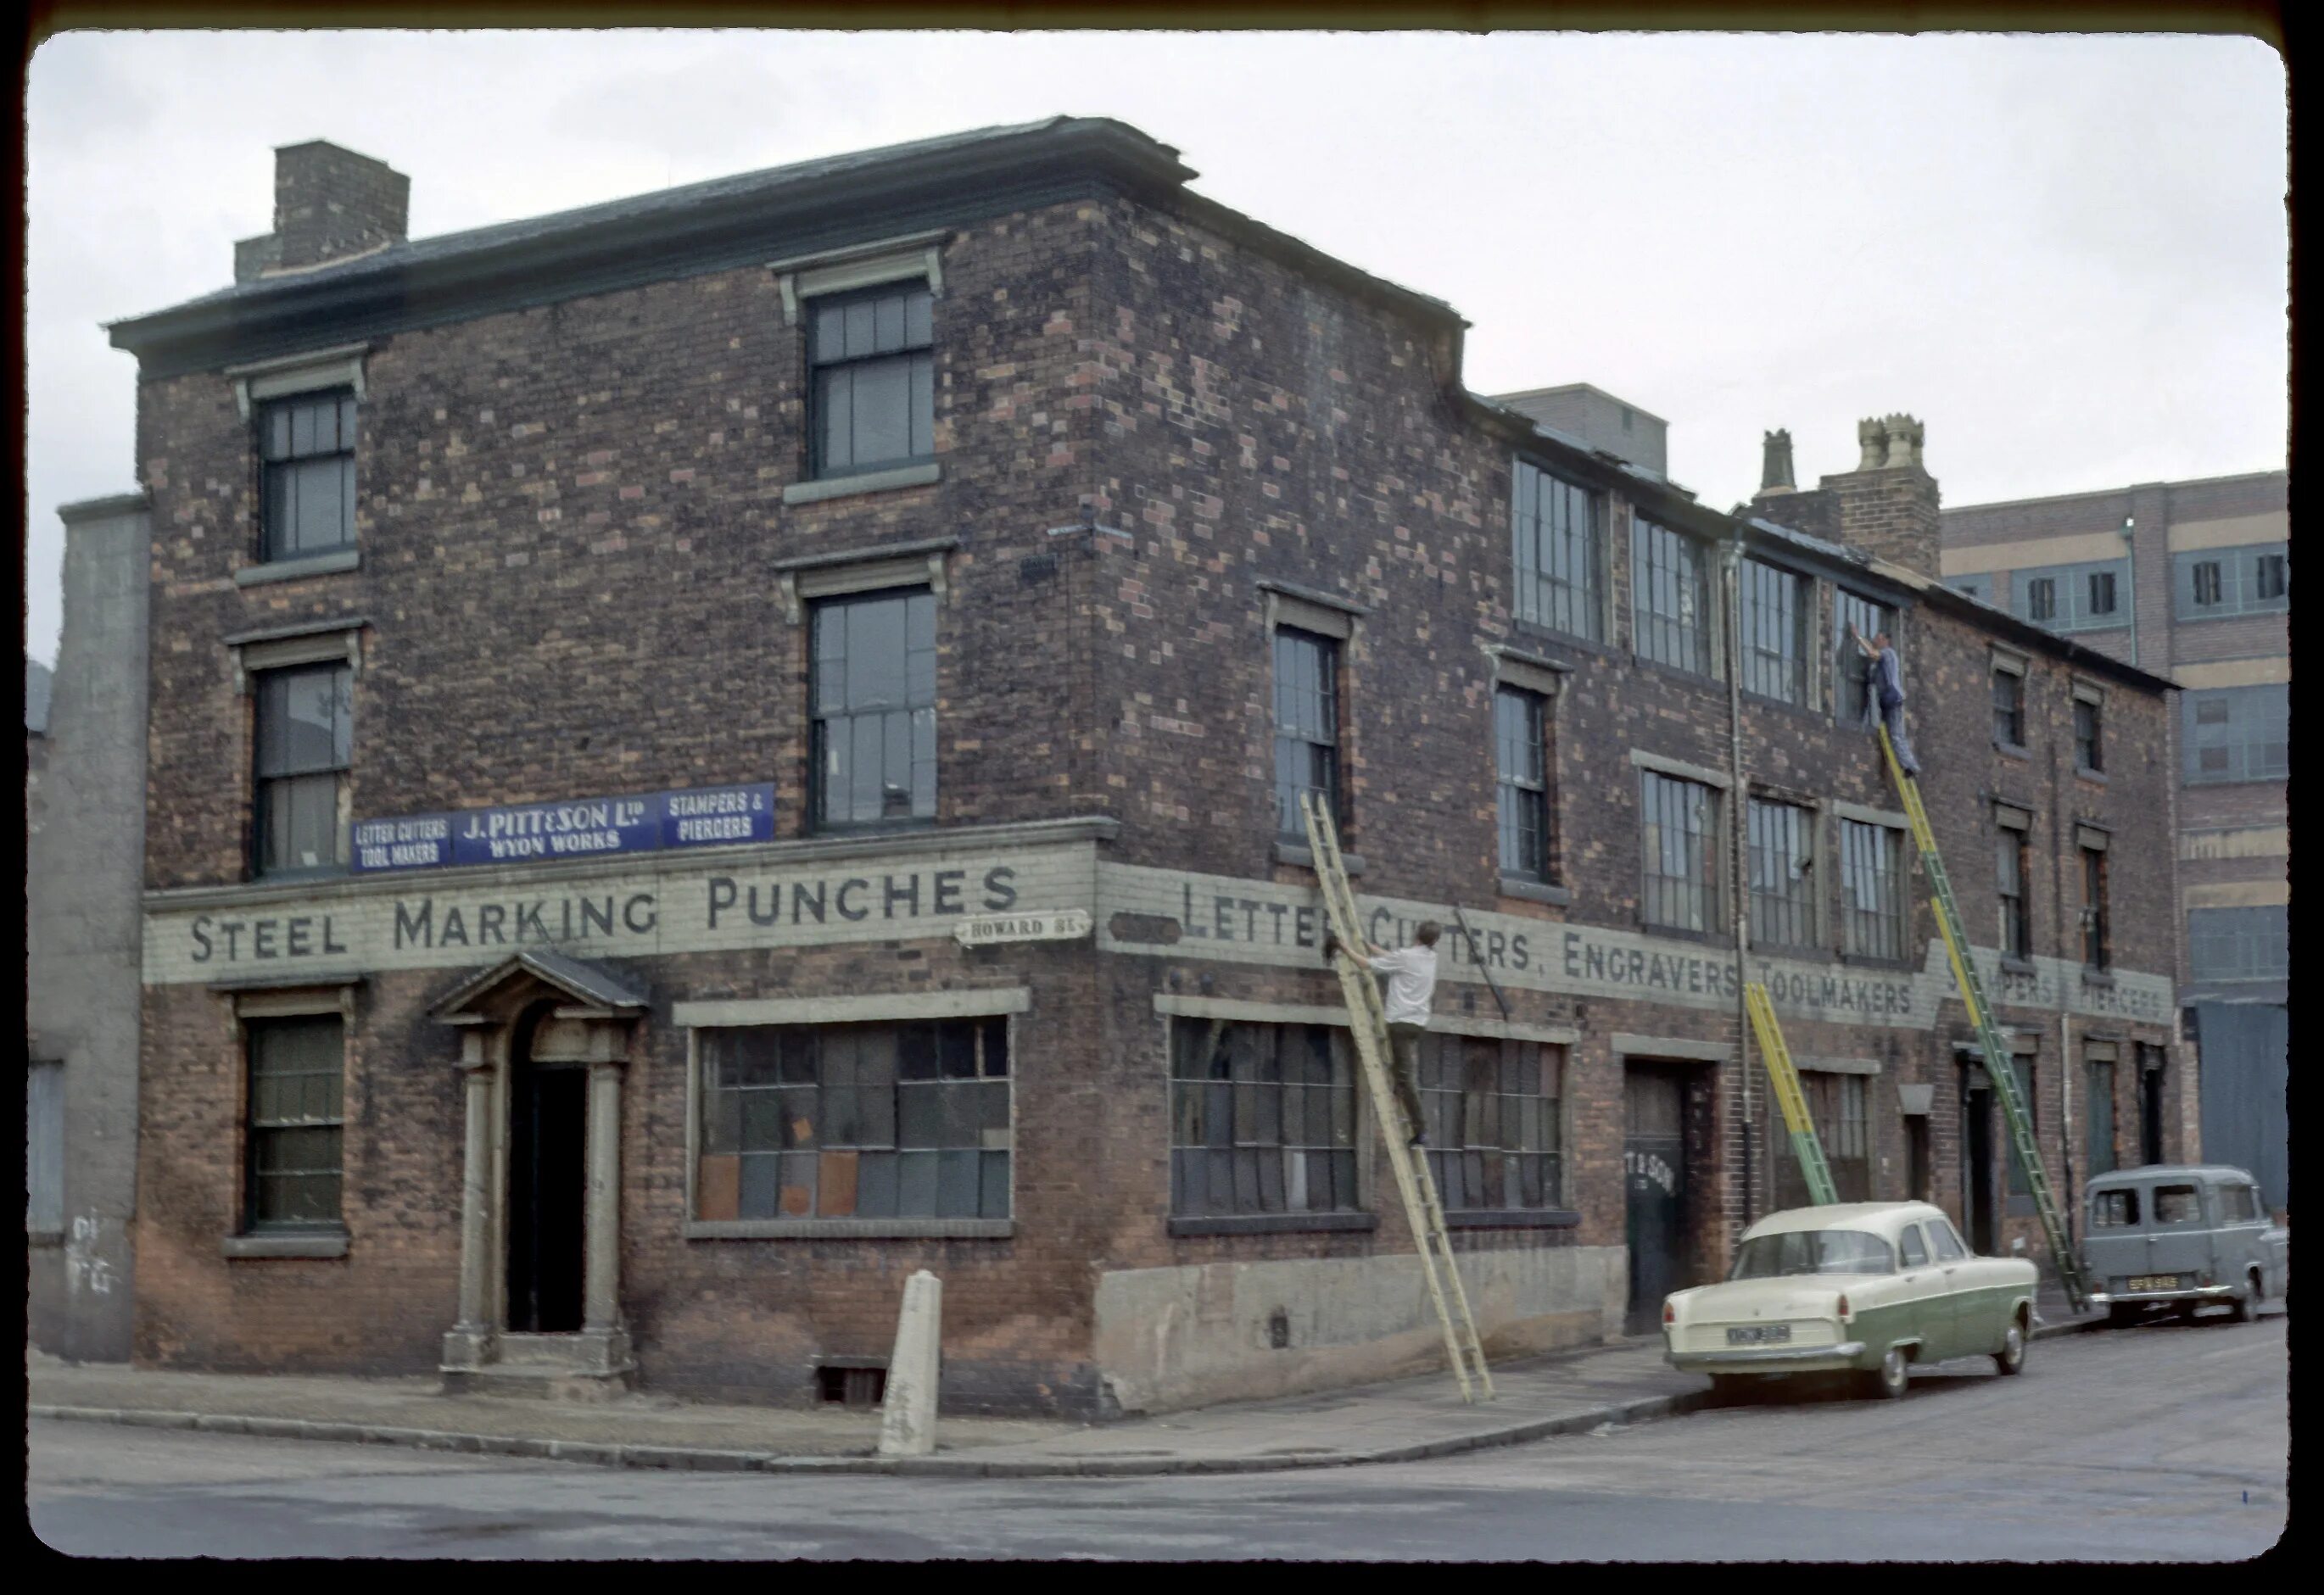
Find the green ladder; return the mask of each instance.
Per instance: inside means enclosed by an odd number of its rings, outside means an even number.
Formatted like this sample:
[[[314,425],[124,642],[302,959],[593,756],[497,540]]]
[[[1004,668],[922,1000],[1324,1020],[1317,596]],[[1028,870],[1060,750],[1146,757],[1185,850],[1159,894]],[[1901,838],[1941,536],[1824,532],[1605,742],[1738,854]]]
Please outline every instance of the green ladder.
[[[1813,1205],[1835,1204],[1839,1199],[1830,1169],[1812,1125],[1798,1074],[1773,1010],[1771,1000],[1764,984],[1754,982],[1744,985],[1747,1008]]]
[[[2014,1065],[1995,1022],[1969,952],[1959,909],[1914,778],[1903,770],[1885,725],[1877,733],[1886,765],[1904,799],[1912,831],[1938,908],[1940,926],[1954,973],[1978,1037],[1988,1082],[2003,1110],[2014,1153],[2036,1206],[2052,1258],[2073,1312],[2085,1311],[2089,1291],[2068,1237],[2055,1195],[2040,1157],[2028,1108],[2022,1096]]]
[[[1428,1160],[1407,1144],[1411,1134],[1388,1074],[1388,1036],[1381,991],[1359,954],[1364,945],[1358,905],[1344,866],[1333,818],[1320,793],[1302,790],[1298,798],[1330,929],[1338,945],[1333,957],[1350,1012],[1352,1041],[1419,1252],[1423,1276],[1443,1329],[1448,1357],[1465,1403],[1493,1399],[1495,1393]]]

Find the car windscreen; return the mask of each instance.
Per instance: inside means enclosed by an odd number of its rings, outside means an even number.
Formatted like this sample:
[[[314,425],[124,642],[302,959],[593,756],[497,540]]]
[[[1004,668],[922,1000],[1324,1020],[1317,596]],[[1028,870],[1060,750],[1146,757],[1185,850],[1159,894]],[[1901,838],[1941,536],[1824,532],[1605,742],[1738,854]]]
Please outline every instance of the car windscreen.
[[[1886,1274],[1894,1271],[1893,1253],[1887,1242],[1875,1234],[1839,1230],[1784,1231],[1751,1238],[1741,1244],[1729,1278],[1737,1280],[1820,1274]]]

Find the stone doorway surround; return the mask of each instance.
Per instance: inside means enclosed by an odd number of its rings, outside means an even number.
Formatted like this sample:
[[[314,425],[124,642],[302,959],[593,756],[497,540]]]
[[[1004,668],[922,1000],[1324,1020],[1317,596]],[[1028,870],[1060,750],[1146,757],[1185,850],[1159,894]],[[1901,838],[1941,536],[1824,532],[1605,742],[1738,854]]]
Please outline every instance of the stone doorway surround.
[[[588,1398],[626,1391],[636,1370],[620,1311],[619,1249],[620,1164],[622,1078],[648,995],[613,972],[552,951],[530,949],[471,977],[431,1007],[431,1017],[462,1032],[458,1067],[465,1078],[465,1141],[458,1319],[445,1336],[440,1370],[446,1393],[489,1392]],[[543,1003],[550,1005],[534,1029],[529,1056],[536,1062],[584,1064],[587,1070],[587,1174],[583,1326],[576,1334],[511,1334],[506,1326],[506,1270],[512,1047],[521,1018]]]

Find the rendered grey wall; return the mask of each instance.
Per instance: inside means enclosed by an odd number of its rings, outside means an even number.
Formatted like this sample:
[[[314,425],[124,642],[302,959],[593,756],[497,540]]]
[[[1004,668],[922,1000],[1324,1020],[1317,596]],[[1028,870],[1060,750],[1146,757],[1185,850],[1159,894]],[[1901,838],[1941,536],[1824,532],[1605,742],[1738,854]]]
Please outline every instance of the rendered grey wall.
[[[2205,1161],[2242,1167],[2257,1180],[2269,1208],[2281,1211],[2289,1207],[2288,1083],[2288,1008],[2266,1004],[2201,1003],[2197,1008],[2201,1067],[2202,1151]]]
[[[27,1048],[32,1060],[62,1062],[65,1080],[64,1224],[56,1235],[29,1236],[28,1332],[38,1349],[78,1360],[125,1361],[130,1358],[141,982],[140,927],[146,749],[148,519],[141,499],[118,498],[65,507],[64,617],[50,710],[47,769],[33,804],[26,861]]]

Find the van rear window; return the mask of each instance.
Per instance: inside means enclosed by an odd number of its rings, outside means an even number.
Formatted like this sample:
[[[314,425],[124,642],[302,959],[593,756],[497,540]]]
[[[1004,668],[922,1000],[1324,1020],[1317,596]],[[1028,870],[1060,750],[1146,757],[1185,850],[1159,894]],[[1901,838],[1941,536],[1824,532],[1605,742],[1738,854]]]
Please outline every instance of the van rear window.
[[[2090,1222],[2093,1228],[2119,1227],[2135,1227],[2139,1222],[2137,1194],[2134,1188],[2099,1192],[2093,1199]]]
[[[2153,1193],[2154,1222],[2164,1225],[2200,1222],[2201,1215],[2198,1192],[2193,1185],[2167,1185],[2156,1187]]]

